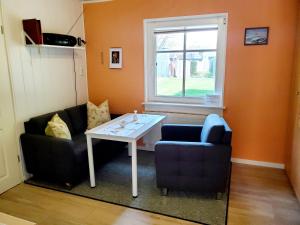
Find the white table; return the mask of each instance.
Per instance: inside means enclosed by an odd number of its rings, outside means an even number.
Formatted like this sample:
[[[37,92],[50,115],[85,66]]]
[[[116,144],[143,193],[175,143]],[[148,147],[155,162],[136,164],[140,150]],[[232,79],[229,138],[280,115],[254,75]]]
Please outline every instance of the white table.
[[[146,134],[156,125],[162,122],[165,116],[157,115],[141,114],[137,114],[137,120],[134,120],[134,114],[129,113],[119,117],[106,123],[85,132],[87,138],[88,158],[90,179],[90,183],[91,187],[95,187],[95,176],[93,155],[92,138],[111,140],[115,141],[128,142],[128,150],[131,154],[132,172],[132,197],[138,197],[137,176],[137,141]],[[123,128],[121,125],[121,120],[125,125]]]

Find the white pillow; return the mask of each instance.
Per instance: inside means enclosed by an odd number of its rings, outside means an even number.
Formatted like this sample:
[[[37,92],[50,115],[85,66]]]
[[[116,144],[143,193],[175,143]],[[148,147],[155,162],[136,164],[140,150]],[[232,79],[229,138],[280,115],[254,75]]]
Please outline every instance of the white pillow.
[[[100,125],[111,120],[109,109],[108,100],[106,100],[98,106],[88,101],[87,106],[88,125],[88,129],[91,129]]]

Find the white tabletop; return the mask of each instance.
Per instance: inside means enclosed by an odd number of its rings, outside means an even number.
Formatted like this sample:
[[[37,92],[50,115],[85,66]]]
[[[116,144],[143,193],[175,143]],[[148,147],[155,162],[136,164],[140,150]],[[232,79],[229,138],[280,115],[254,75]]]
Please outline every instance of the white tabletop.
[[[143,136],[154,126],[163,120],[166,116],[147,114],[136,114],[138,120],[135,120],[135,114],[129,113],[110,121],[90,130],[86,131],[85,134],[90,136],[93,138],[101,138],[110,140],[125,141],[132,141],[137,140]]]

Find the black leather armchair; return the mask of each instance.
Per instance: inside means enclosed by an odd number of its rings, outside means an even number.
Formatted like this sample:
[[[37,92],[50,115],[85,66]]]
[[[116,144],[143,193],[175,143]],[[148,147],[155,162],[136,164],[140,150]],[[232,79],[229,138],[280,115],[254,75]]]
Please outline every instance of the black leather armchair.
[[[155,159],[156,169],[157,187],[163,189],[163,194],[167,194],[168,189],[191,191],[195,191],[219,193],[224,193],[226,188],[231,162],[231,138],[232,132],[224,119],[215,114],[210,114],[206,119],[204,125],[174,125],[176,124],[163,125],[162,130],[162,140],[156,143],[155,148]]]

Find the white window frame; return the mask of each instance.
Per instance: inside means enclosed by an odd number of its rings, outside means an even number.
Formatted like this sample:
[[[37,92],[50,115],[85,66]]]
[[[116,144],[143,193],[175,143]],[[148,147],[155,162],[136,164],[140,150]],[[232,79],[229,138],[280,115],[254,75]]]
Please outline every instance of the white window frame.
[[[217,108],[221,109],[224,108],[223,102],[225,73],[226,55],[227,33],[227,27],[228,13],[220,13],[218,14],[213,14],[190,16],[176,17],[152,19],[144,19],[144,64],[145,86],[145,101],[146,111],[148,106],[153,106],[157,109],[158,106],[166,106],[169,108],[175,107],[212,108]],[[210,25],[214,24],[218,25],[217,59],[216,73],[215,94],[202,97],[182,97],[160,96],[156,96],[156,43],[155,30],[162,29],[168,27],[181,27],[183,28],[193,26]]]

